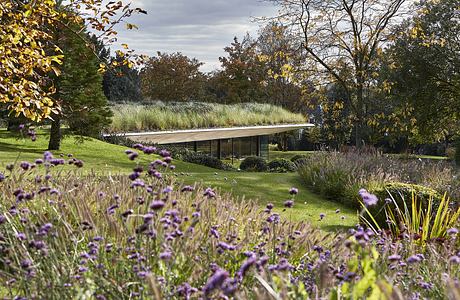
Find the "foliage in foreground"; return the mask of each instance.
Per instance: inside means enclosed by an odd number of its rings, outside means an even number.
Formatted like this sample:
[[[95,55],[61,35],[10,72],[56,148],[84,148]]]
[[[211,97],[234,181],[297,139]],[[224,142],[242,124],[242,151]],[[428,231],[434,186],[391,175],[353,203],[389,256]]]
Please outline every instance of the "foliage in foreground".
[[[430,243],[424,248],[418,247],[410,238],[393,240],[383,233],[377,234],[362,228],[353,229],[349,233],[325,234],[303,223],[293,223],[282,220],[269,203],[264,211],[250,202],[238,202],[211,189],[189,186],[178,186],[167,174],[167,169],[173,169],[169,152],[160,151],[161,159],[157,159],[148,166],[142,166],[135,163],[139,154],[133,150],[127,150],[127,157],[133,161],[133,172],[129,176],[99,177],[59,172],[59,166],[67,162],[81,168],[84,163],[77,159],[53,158],[49,152],[34,163],[20,162],[0,175],[0,235],[0,280],[5,288],[0,291],[2,297],[22,297],[56,299],[93,297],[97,299],[170,298],[210,298],[225,297],[267,299],[304,299],[310,297],[339,299],[356,299],[373,295],[378,297],[403,295],[408,298],[423,297],[441,299],[459,292],[459,263],[458,240],[455,232],[446,240]],[[294,205],[297,189],[293,188],[289,191],[292,198],[285,202],[286,210]],[[135,146],[147,154],[158,152],[153,147]]]
[[[363,189],[359,192],[362,199],[361,204],[363,209],[360,215],[361,220],[376,232],[383,229],[386,230],[395,237],[412,237],[419,244],[423,245],[428,241],[444,239],[451,233],[456,233],[456,229],[451,229],[459,222],[460,216],[460,208],[452,203],[449,198],[445,195],[439,200],[432,197],[425,199],[421,199],[414,193],[412,193],[410,199],[401,194],[389,194],[389,198],[386,198],[383,205],[379,205],[376,210],[375,207],[379,199],[374,195],[369,193]]]
[[[227,105],[214,103],[190,102],[192,103],[177,103],[171,102],[165,103],[158,101],[153,104],[144,106],[131,104],[117,105],[113,107],[114,116],[109,131],[114,132],[144,131],[153,130],[182,129],[204,128],[238,126],[244,126],[267,125],[293,123],[305,123],[306,119],[300,114],[290,112],[282,108],[268,104],[247,103]]]

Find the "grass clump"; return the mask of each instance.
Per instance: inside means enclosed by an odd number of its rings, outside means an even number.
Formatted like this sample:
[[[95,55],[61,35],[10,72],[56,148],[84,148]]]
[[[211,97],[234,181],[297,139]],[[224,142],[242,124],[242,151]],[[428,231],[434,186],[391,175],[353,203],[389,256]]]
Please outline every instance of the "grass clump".
[[[306,184],[314,191],[329,199],[340,202],[350,207],[360,208],[357,199],[358,192],[362,187],[372,192],[385,191],[389,188],[393,192],[406,193],[404,183],[420,185],[438,191],[447,192],[448,196],[456,200],[460,199],[459,180],[457,172],[449,162],[443,161],[404,160],[396,159],[378,154],[369,154],[357,152],[340,153],[336,152],[323,152],[310,155],[298,161],[298,172]],[[379,194],[383,200],[388,197],[383,192]]]
[[[152,131],[159,130],[186,129],[242,126],[269,125],[280,124],[305,123],[306,119],[303,115],[290,112],[280,107],[268,104],[246,103],[228,105],[213,103],[204,103],[196,102],[184,103],[180,102],[176,103],[166,103],[160,101],[147,105],[125,104],[122,105],[118,104],[112,107],[113,114],[112,123],[107,131],[112,132]]]

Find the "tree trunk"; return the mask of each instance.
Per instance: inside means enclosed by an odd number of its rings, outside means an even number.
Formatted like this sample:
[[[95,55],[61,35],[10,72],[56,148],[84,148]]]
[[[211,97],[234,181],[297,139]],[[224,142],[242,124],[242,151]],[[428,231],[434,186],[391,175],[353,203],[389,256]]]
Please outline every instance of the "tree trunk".
[[[364,90],[363,86],[362,79],[358,79],[358,83],[356,93],[357,100],[356,107],[357,111],[356,113],[356,117],[355,140],[355,146],[359,148],[360,148],[364,145],[363,140],[364,118],[363,119],[364,113]]]
[[[49,141],[48,150],[59,150],[60,148],[61,137],[60,116],[56,115],[55,115],[53,120],[51,124],[50,137]]]

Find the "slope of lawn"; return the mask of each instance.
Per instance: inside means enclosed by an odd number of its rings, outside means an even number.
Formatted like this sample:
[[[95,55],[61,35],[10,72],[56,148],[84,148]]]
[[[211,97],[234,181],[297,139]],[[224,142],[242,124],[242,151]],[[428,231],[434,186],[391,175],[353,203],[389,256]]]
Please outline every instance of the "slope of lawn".
[[[270,173],[255,173],[218,170],[199,165],[183,162],[175,160],[176,167],[175,174],[178,181],[190,184],[197,182],[215,188],[224,192],[230,192],[240,199],[256,199],[263,207],[268,203],[273,203],[279,212],[283,212],[283,202],[289,198],[288,190],[292,187],[299,187],[299,193],[296,197],[294,209],[289,210],[289,216],[294,220],[306,220],[325,229],[333,229],[356,224],[357,220],[355,212],[334,202],[323,199],[304,188],[300,178],[297,173],[280,174]],[[102,176],[107,175],[131,172],[135,162],[128,160],[124,152],[126,147],[110,144],[94,139],[88,139],[81,143],[77,143],[73,137],[67,137],[62,141],[61,151],[53,153],[57,155],[62,154],[66,155],[70,153],[75,157],[84,161],[84,172],[94,172]],[[48,138],[46,132],[40,131],[37,136],[37,141],[33,142],[29,139],[11,135],[4,129],[0,129],[0,170],[4,170],[6,164],[16,161],[33,161],[41,156],[47,148]],[[139,160],[143,163],[149,162],[156,158],[151,156],[141,155]],[[323,212],[326,216],[321,222],[319,216]],[[74,169],[66,166],[65,168]],[[337,208],[340,212],[336,213]]]

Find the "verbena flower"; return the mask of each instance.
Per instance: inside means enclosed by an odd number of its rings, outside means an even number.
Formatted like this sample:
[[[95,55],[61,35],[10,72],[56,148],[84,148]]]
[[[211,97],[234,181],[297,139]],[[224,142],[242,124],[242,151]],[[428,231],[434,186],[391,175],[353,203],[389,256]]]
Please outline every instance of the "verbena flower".
[[[389,256],[388,255],[388,260],[393,262],[394,261],[399,261],[401,260],[401,256],[396,254],[394,254]]]
[[[204,192],[204,196],[207,196],[208,198],[212,198],[216,197],[216,193],[212,190],[214,189],[208,187]]]
[[[289,189],[289,193],[292,195],[294,195],[298,194],[298,189],[294,187],[291,187],[290,191]]]
[[[284,202],[284,206],[288,208],[292,208],[294,204],[294,201],[292,200],[288,200]]]
[[[154,210],[158,210],[164,207],[165,203],[163,201],[159,200],[155,200],[150,204],[150,208]]]
[[[378,201],[378,198],[374,195],[368,192],[364,189],[359,190],[359,194],[363,201],[365,205],[365,206],[369,207],[370,206],[376,205]]]
[[[451,228],[449,229],[448,229],[446,233],[449,235],[457,235],[459,231],[457,228]]]
[[[209,296],[210,293],[216,289],[220,289],[225,280],[229,277],[229,273],[227,271],[220,269],[218,269],[208,280],[202,289],[205,296]]]
[[[412,263],[416,263],[422,261],[422,257],[421,259],[420,255],[413,255],[411,256],[406,260],[408,264],[409,263],[412,264]]]

